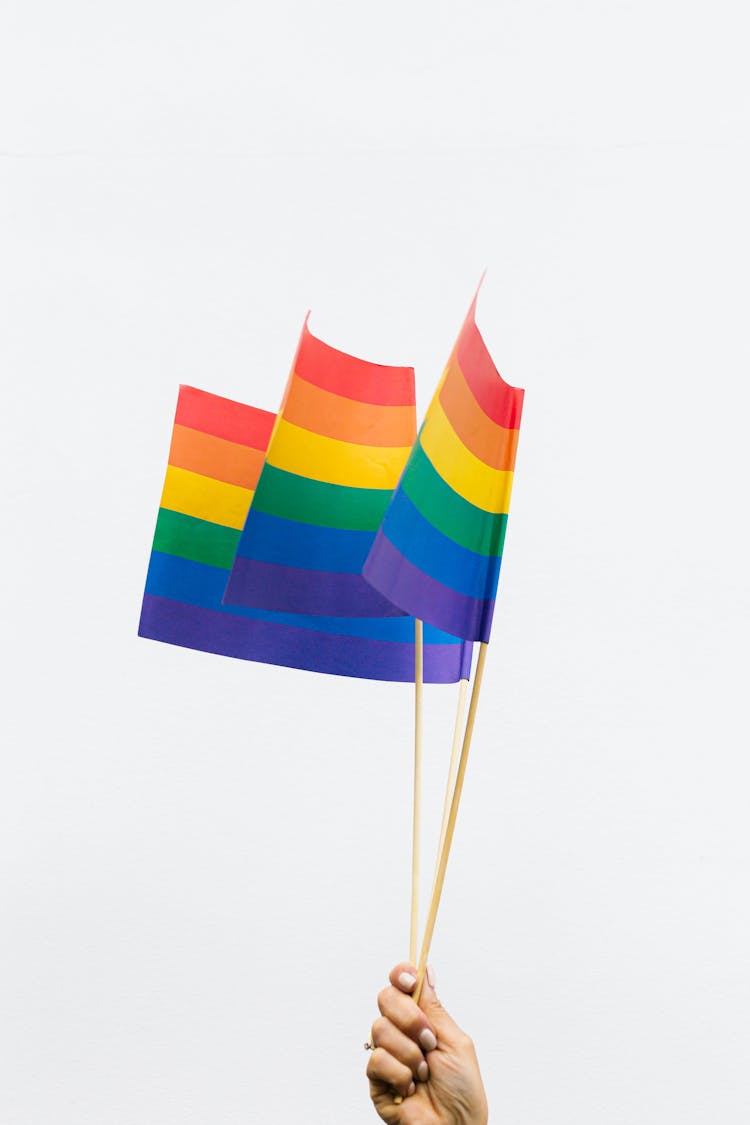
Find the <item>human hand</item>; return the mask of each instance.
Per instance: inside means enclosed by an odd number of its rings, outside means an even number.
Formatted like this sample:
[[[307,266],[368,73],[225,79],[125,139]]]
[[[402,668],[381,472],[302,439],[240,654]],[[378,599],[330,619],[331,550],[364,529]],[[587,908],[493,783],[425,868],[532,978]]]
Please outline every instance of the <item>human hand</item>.
[[[390,972],[390,986],[379,992],[378,1003],[381,1015],[372,1025],[371,1040],[373,1047],[367,1066],[371,1097],[376,1110],[387,1125],[486,1125],[488,1118],[487,1102],[472,1041],[458,1026],[438,1001],[431,969],[427,972],[418,1006],[411,995],[415,991],[417,970],[409,963],[401,963]]]

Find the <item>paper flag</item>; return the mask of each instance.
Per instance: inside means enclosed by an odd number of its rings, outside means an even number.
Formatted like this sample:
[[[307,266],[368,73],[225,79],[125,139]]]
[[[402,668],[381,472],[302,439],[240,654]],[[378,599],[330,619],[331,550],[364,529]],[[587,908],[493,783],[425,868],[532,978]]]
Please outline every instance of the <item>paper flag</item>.
[[[180,387],[167,471],[148,572],[139,629],[140,636],[202,651],[314,671],[376,679],[414,681],[414,621],[409,616],[369,619],[292,615],[222,605],[222,597],[276,416],[192,387]],[[425,681],[450,682],[467,677],[472,647],[438,631],[425,629]]]
[[[401,611],[371,588],[360,575],[363,565],[416,436],[413,368],[381,366],[358,359],[332,348],[311,334],[306,321],[256,492],[240,541],[225,596],[225,603],[294,613],[379,617],[399,615]]]
[[[448,632],[467,639],[485,641],[489,639],[505,535],[524,391],[506,384],[497,371],[475,322],[476,295],[425,418],[403,475],[362,572],[375,589],[404,610]]]

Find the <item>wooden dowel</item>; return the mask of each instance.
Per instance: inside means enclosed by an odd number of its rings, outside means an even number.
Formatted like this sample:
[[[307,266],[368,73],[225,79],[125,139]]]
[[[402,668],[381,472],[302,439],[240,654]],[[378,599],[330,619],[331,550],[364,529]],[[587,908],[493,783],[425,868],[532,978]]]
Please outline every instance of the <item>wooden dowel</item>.
[[[432,888],[434,889],[441,855],[443,849],[452,799],[454,792],[464,728],[464,720],[469,683],[468,679],[461,679],[459,683],[459,690],[450,759],[446,785],[442,820],[436,857]]]
[[[481,642],[479,654],[462,748],[443,846],[438,863],[438,867],[427,917],[418,966],[418,980],[414,996],[418,1003],[421,994],[425,971],[444,882],[448,859],[452,843],[476,714],[488,647],[486,642]]]
[[[419,913],[420,838],[421,828],[421,785],[422,763],[422,707],[423,685],[423,625],[421,620],[415,619],[415,699],[413,809],[412,866],[410,929],[410,961],[416,963],[418,935]]]

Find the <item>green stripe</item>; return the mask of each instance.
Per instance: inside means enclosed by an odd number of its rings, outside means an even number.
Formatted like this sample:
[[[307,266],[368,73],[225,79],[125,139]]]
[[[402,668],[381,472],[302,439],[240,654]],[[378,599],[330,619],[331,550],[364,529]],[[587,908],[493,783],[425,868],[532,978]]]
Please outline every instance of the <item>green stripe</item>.
[[[431,524],[450,539],[473,552],[487,556],[502,556],[508,514],[492,514],[474,506],[454,491],[437,472],[418,441],[413,449],[401,482],[401,486],[409,498]]]
[[[392,494],[391,490],[357,488],[320,482],[281,470],[265,463],[253,499],[253,509],[275,516],[313,525],[344,530],[375,531],[379,527]]]
[[[232,566],[241,532],[232,528],[161,508],[158,516],[152,549],[168,554],[229,570]]]

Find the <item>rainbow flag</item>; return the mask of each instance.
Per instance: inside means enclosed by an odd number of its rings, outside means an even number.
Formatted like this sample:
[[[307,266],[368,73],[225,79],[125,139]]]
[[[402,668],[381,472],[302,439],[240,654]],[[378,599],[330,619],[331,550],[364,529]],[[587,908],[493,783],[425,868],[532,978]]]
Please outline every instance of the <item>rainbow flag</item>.
[[[524,392],[502,381],[475,323],[475,296],[391,503],[363,569],[364,576],[376,590],[405,611],[448,632],[467,639],[485,641],[489,639],[506,529]]]
[[[380,366],[336,350],[310,334],[306,320],[252,505],[241,536],[225,596],[225,603],[293,613],[385,618],[402,612],[364,581],[361,571],[416,436],[414,373],[412,368]]]
[[[222,605],[222,599],[275,420],[273,414],[188,386],[180,387],[167,469],[149,564],[139,628],[139,636],[211,653],[314,671],[376,679],[412,681],[414,677],[413,619],[407,616],[367,619],[295,615]],[[425,680],[433,682],[452,682],[465,676],[471,648],[437,630],[425,631]]]

